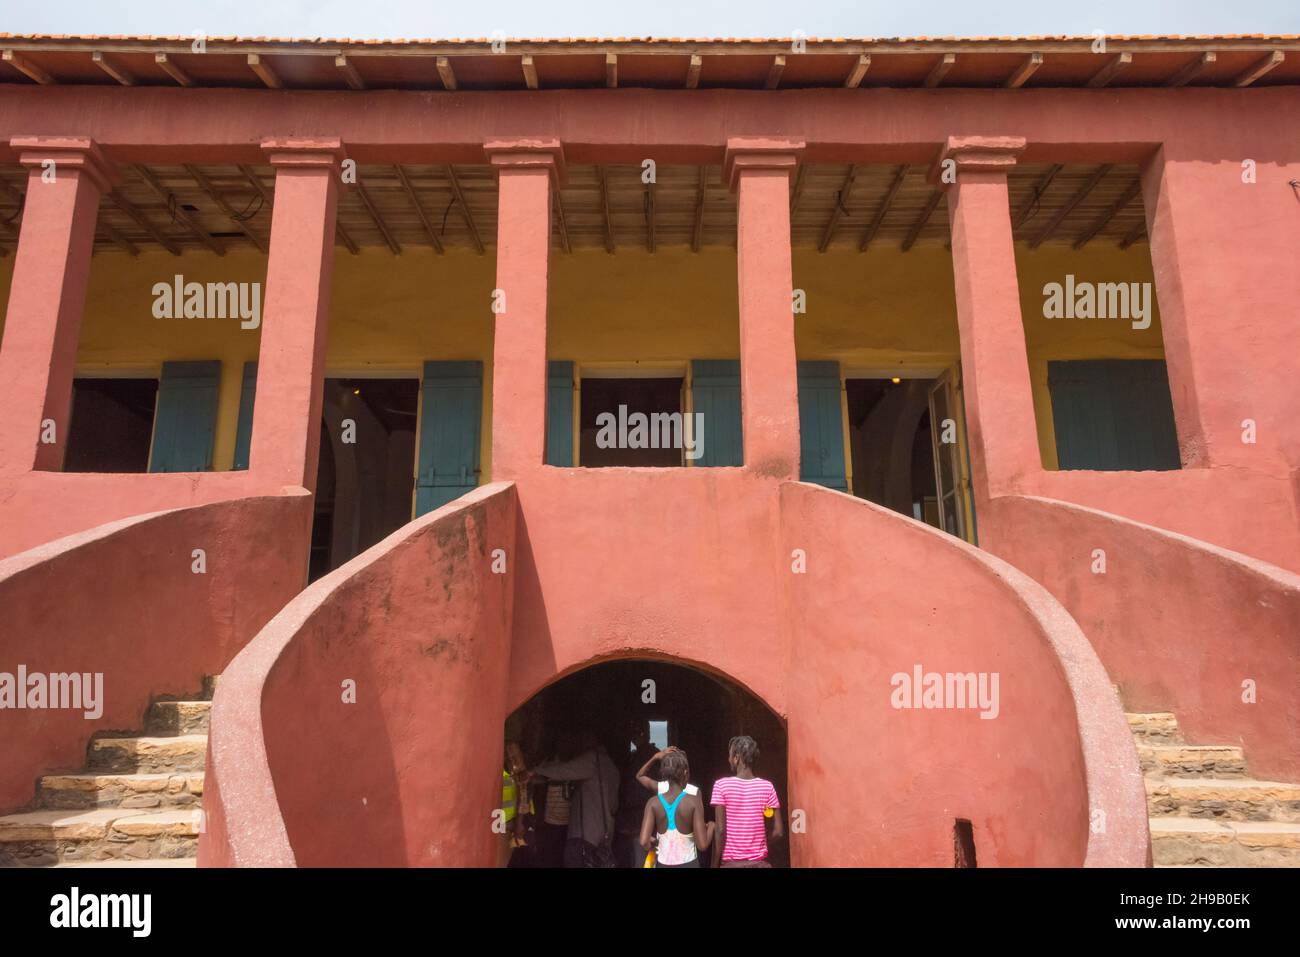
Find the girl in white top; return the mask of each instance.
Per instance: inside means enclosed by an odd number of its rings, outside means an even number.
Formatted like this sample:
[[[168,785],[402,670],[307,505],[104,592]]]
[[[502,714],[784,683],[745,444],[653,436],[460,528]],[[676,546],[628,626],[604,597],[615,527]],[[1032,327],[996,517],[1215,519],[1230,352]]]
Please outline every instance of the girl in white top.
[[[685,752],[672,748],[661,754],[660,773],[667,780],[660,784],[658,794],[647,801],[640,836],[641,846],[647,850],[656,847],[655,867],[700,868],[698,851],[710,848],[715,824],[705,821],[703,803],[698,794],[698,789],[689,784],[689,764]]]

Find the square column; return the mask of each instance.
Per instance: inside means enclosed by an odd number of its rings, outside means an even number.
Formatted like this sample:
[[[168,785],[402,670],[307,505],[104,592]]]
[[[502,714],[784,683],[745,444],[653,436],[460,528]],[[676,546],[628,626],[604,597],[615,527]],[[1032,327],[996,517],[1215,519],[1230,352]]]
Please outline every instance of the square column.
[[[724,176],[732,189],[738,191],[738,247],[739,323],[744,467],[766,476],[798,481],[800,473],[800,441],[796,358],[792,296],[793,286],[789,205],[790,180],[805,144],[801,141],[775,138],[735,138],[728,140],[724,161]]]
[[[930,178],[947,189],[966,414],[977,508],[991,497],[1017,491],[1023,477],[1041,470],[1030,374],[1021,310],[1006,178],[1026,144],[1022,137],[950,137]]]
[[[323,377],[335,235],[337,193],[344,150],[339,139],[294,139],[266,139],[262,144],[276,176],[250,454],[250,473],[259,481],[288,486],[302,486],[314,491],[317,471],[323,395]]]
[[[0,382],[4,382],[10,400],[4,416],[0,416],[0,473],[62,469],[69,425],[73,376],[89,273],[99,201],[117,177],[113,167],[91,139],[70,137],[15,137],[11,142],[28,174],[20,235],[0,351]],[[48,419],[53,429],[42,428]]]
[[[489,161],[498,172],[499,196],[496,280],[493,301],[495,325],[492,379],[492,481],[512,480],[543,466],[545,453],[547,364],[547,320],[551,231],[552,187],[558,187],[564,176],[564,156],[559,140],[522,139],[489,141],[484,148]]]

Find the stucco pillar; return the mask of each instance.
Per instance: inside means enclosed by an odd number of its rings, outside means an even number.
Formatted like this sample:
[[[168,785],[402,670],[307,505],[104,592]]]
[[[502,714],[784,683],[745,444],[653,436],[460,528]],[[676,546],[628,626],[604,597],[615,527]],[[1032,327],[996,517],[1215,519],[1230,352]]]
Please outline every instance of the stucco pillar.
[[[492,481],[510,480],[544,465],[546,423],[547,318],[551,232],[551,189],[562,181],[564,173],[563,150],[558,140],[494,140],[484,144],[488,160],[498,172],[499,198],[496,281],[493,306],[495,325],[492,379]]]
[[[0,353],[0,381],[5,385],[8,406],[0,419],[0,472],[61,469],[68,431],[75,360],[85,301],[99,201],[116,177],[113,167],[89,137],[15,137],[11,143],[28,172],[23,215]],[[53,423],[53,429],[42,429],[46,419]]]
[[[797,480],[800,473],[800,443],[796,359],[792,297],[793,284],[789,206],[790,175],[796,170],[804,142],[777,138],[729,138],[724,159],[724,177],[738,194],[738,241],[739,325],[744,467],[772,477]]]
[[[1223,141],[1214,155],[1231,161],[1209,162],[1200,136],[1161,148],[1142,169],[1142,188],[1169,380],[1183,466],[1188,467],[1229,466],[1282,473],[1300,467],[1300,391],[1296,388],[1294,361],[1297,353],[1293,317],[1300,298],[1300,270],[1297,266],[1297,193],[1292,181],[1300,181],[1300,163],[1287,161],[1249,144]]]
[[[932,174],[932,179],[947,190],[964,396],[976,506],[992,497],[1017,490],[1024,476],[1041,470],[1027,351],[1020,302],[1006,179],[1025,143],[1022,137],[950,137]]]
[[[276,172],[276,178],[250,453],[250,472],[259,480],[315,490],[322,412],[324,360],[328,325],[338,186],[343,149],[339,139],[284,139],[267,139],[261,144]]]

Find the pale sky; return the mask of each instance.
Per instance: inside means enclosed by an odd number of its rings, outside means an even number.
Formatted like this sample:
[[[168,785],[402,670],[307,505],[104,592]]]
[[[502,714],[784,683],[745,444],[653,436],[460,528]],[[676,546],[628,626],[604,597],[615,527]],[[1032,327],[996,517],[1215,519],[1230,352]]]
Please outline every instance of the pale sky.
[[[1000,0],[898,0],[583,0],[60,0],[56,2],[0,0],[0,32],[19,33],[287,36],[292,37],[419,38],[488,37],[499,31],[508,37],[621,36],[698,37],[788,37],[800,32],[809,37],[863,37],[1073,34],[1187,34],[1300,33],[1300,0]]]

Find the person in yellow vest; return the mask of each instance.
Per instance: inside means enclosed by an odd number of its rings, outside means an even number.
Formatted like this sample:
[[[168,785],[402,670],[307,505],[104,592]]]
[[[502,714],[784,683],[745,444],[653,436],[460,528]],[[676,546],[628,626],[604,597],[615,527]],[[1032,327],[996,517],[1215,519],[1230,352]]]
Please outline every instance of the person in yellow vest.
[[[522,763],[521,758],[512,752],[511,745],[507,744],[502,776],[502,789],[501,808],[504,827],[499,846],[498,867],[507,867],[514,849],[524,843],[524,816],[528,805],[524,797],[525,788],[511,771],[510,767],[513,761]]]

